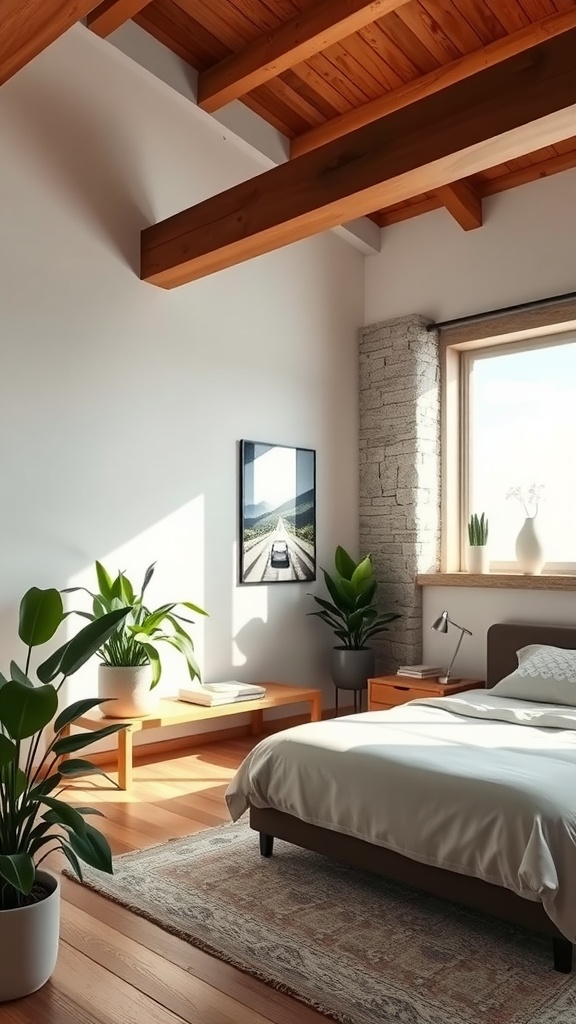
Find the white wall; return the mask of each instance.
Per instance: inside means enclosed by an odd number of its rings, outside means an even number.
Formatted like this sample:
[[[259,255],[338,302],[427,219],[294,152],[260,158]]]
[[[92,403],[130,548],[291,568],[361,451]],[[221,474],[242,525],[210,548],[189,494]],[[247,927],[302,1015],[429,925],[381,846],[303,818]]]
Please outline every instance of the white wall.
[[[225,129],[79,25],[2,88],[0,95],[0,295],[2,350],[0,556],[0,667],[16,656],[16,616],[19,597],[29,585],[47,586],[92,581],[89,568],[97,557],[140,578],[147,563],[158,559],[157,581],[149,596],[158,602],[185,597],[208,608],[211,618],[193,631],[206,679],[268,679],[308,685],[326,682],[322,653],[332,645],[321,624],[305,615],[312,606],[306,585],[237,587],[237,442],[241,437],[317,448],[318,559],[325,564],[337,543],[358,546],[357,421],[357,330],[363,319],[363,256],[332,235],[323,235],[169,293],[140,282],[137,274],[140,229],[258,172],[259,167],[227,138]],[[187,676],[176,660],[166,674],[166,690],[174,692]],[[94,692],[95,661],[82,683],[83,694]]]
[[[570,291],[576,287],[576,169],[498,195],[484,201],[484,227],[465,233],[446,211],[437,211],[384,230],[381,253],[366,259],[365,288],[365,315],[367,324],[416,312],[440,321]],[[445,664],[452,654],[458,634],[439,636],[428,627],[444,608],[458,622],[474,631],[474,638],[465,640],[455,669],[478,677],[485,674],[485,639],[488,626],[495,621],[511,621],[573,624],[576,619],[576,594],[541,591],[425,587],[424,592],[423,623],[424,657],[427,662]]]
[[[480,228],[466,233],[444,209],[389,227],[382,232],[382,252],[366,259],[365,290],[365,315],[367,324],[412,313],[419,313],[441,321],[571,291],[576,288],[576,173],[574,169],[520,187],[483,200],[484,225]]]

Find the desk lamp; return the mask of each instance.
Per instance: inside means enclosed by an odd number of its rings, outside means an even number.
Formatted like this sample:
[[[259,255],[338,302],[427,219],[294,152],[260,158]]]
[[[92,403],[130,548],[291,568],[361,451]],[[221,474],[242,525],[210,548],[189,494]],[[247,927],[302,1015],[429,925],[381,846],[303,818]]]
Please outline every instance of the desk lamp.
[[[451,670],[459,650],[463,638],[465,634],[472,636],[472,633],[468,629],[457,624],[449,618],[447,611],[443,611],[440,617],[434,621],[431,628],[440,633],[447,633],[449,625],[453,626],[461,631],[455,650],[447,670],[445,676],[439,677],[439,682],[445,684],[457,681],[451,678]]]

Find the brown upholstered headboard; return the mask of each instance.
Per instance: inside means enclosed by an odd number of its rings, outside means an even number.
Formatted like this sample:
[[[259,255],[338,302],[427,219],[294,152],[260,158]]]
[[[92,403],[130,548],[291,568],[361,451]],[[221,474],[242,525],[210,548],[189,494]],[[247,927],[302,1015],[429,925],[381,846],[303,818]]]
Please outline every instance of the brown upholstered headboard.
[[[527,624],[497,623],[490,627],[487,634],[487,687],[492,687],[502,678],[514,671],[518,664],[516,653],[521,648],[530,644],[541,644],[569,649],[576,649],[576,627],[559,627]]]

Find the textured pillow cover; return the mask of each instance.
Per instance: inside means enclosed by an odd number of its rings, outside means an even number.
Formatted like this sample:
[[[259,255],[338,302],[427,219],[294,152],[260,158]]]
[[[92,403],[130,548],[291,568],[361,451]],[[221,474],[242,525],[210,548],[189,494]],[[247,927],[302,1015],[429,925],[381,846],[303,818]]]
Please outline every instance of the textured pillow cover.
[[[499,696],[544,703],[548,703],[571,706],[576,706],[576,651],[549,646],[535,644],[524,647],[517,652],[518,668],[495,685],[491,691]]]

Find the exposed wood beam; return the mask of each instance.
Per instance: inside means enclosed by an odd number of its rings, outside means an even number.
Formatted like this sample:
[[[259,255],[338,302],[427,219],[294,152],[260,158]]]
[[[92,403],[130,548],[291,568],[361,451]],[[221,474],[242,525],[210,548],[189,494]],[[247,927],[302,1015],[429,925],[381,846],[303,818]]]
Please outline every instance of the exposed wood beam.
[[[0,85],[2,85],[74,24],[86,16],[96,5],[96,0],[0,0]]]
[[[166,289],[188,282],[335,226],[348,219],[438,188],[455,180],[573,136],[576,113],[576,29],[424,99],[314,151],[245,182],[143,231],[141,277]]]
[[[211,112],[240,97],[295,65],[395,10],[409,0],[323,0],[298,14],[286,23],[258,38],[238,53],[230,56],[199,76],[198,103],[204,110]]]
[[[462,228],[467,231],[476,229],[482,226],[482,200],[471,184],[464,180],[460,180],[438,188],[436,193],[442,204]]]
[[[489,67],[494,66],[545,41],[576,28],[576,6],[570,11],[552,15],[452,62],[357,108],[336,117],[294,139],[291,144],[291,157],[299,156],[318,147],[341,137],[388,114],[436,93]]]
[[[539,162],[499,176],[474,183],[473,188],[481,198],[494,195],[576,167],[576,149],[551,157]],[[382,209],[370,214],[370,218],[380,227],[387,227],[441,208],[445,205],[440,201],[438,189],[433,195],[420,197],[416,202]]]
[[[382,228],[390,226],[439,209],[443,206],[436,193],[429,196],[423,196],[418,202],[397,206],[393,206],[389,209],[385,208],[376,212],[371,215],[372,219]]]
[[[109,35],[127,21],[140,13],[152,0],[104,0],[87,16],[87,26],[98,35],[104,38]]]
[[[556,155],[531,166],[519,169],[497,178],[492,178],[482,182],[478,190],[482,196],[490,196],[548,176],[568,170],[576,167],[576,150]]]

